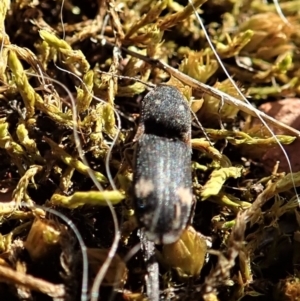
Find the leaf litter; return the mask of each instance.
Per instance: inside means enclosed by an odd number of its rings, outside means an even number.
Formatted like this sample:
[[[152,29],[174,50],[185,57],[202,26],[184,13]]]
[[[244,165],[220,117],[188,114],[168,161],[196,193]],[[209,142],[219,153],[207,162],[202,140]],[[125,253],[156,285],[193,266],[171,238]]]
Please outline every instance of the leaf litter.
[[[155,248],[160,265],[159,288],[161,297],[170,300],[247,300],[251,298],[262,300],[295,300],[300,296],[299,275],[299,220],[297,188],[300,184],[299,171],[289,164],[289,173],[278,172],[278,162],[271,172],[266,170],[260,160],[265,153],[280,143],[281,149],[299,139],[299,130],[286,125],[256,109],[261,103],[299,96],[299,0],[268,3],[261,0],[243,1],[212,0],[206,1],[109,1],[13,1],[3,0],[0,11],[1,43],[0,78],[0,119],[1,195],[0,292],[5,300],[93,300],[148,300],[145,291],[145,272],[131,200],[130,186],[132,179],[132,144],[138,118],[140,100],[153,85],[166,82],[179,88],[191,106],[194,118],[192,139],[193,155],[193,189],[196,201],[193,221],[177,243]],[[259,128],[250,126],[256,118],[263,122]]]

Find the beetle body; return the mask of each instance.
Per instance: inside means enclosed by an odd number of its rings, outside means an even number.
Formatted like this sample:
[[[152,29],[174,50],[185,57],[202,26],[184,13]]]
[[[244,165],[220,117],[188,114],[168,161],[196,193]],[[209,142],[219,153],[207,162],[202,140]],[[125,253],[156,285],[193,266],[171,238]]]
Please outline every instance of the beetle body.
[[[191,117],[189,107],[186,101],[179,91],[174,87],[161,85],[146,95],[142,102],[140,123],[136,137],[137,142],[137,146],[135,158],[135,167],[133,185],[134,202],[135,210],[139,223],[144,227],[146,236],[149,240],[159,244],[169,244],[178,240],[189,219],[191,209],[193,201],[192,191],[191,164],[191,148],[190,144],[191,128]]]

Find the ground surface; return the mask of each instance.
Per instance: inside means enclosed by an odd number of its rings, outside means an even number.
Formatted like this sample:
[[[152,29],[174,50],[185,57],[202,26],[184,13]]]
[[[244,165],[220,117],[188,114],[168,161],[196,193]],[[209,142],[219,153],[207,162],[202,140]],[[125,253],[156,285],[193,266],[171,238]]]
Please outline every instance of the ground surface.
[[[145,270],[141,251],[130,257],[130,252],[139,241],[130,194],[133,154],[132,144],[139,115],[139,103],[150,87],[143,83],[156,84],[166,82],[179,88],[189,101],[195,114],[192,130],[193,192],[197,202],[192,228],[188,230],[179,245],[157,248],[160,265],[160,283],[161,295],[172,300],[296,300],[300,295],[299,278],[299,228],[300,218],[295,193],[300,180],[299,171],[298,141],[293,142],[297,133],[270,125],[277,138],[259,121],[237,106],[221,105],[218,99],[182,83],[157,67],[154,61],[144,61],[128,54],[125,49],[159,60],[199,81],[244,101],[225,75],[207,41],[192,7],[183,1],[22,1],[3,1],[0,10],[1,41],[0,80],[0,182],[1,188],[0,223],[0,300],[80,300],[83,271],[80,243],[68,223],[55,214],[37,206],[54,209],[74,224],[88,249],[89,267],[88,284],[90,288],[99,267],[105,263],[116,234],[115,220],[122,235],[101,287],[102,300],[107,300],[114,291],[116,300],[144,300]],[[284,17],[279,15],[274,4],[261,0],[245,1],[208,0],[195,2],[209,36],[224,66],[234,81],[254,107],[258,107],[275,118],[299,130],[299,61],[300,30],[299,1],[280,1]],[[210,238],[213,251],[200,273],[206,248],[195,230]],[[290,165],[278,145],[289,144],[288,153]],[[115,221],[107,204],[108,199],[114,205]],[[203,124],[205,136],[198,123]]]

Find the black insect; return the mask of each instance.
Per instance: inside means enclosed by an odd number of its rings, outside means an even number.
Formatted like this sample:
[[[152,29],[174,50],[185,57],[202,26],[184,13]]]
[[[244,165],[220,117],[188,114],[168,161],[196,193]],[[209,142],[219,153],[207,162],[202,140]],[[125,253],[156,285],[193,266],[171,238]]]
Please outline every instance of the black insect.
[[[191,165],[191,147],[190,143],[191,135],[191,119],[190,110],[187,102],[176,87],[164,85],[160,85],[146,95],[141,104],[141,115],[138,130],[136,136],[137,146],[135,158],[135,167],[133,184],[134,204],[137,217],[140,224],[144,229],[147,238],[151,241],[157,244],[169,244],[178,240],[189,219],[193,201],[192,190]]]

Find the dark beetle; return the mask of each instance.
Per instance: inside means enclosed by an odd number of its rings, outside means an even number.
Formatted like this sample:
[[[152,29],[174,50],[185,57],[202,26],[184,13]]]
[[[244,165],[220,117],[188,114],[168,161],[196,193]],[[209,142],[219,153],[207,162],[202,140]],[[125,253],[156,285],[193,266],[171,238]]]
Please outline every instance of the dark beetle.
[[[191,165],[191,147],[190,143],[191,135],[191,119],[190,110],[187,102],[177,88],[165,85],[160,85],[146,95],[141,104],[141,115],[138,130],[136,135],[137,147],[135,157],[135,165],[133,185],[134,202],[135,210],[140,225],[144,227],[146,236],[149,240],[159,244],[169,244],[178,240],[189,219],[193,201],[192,190]]]

